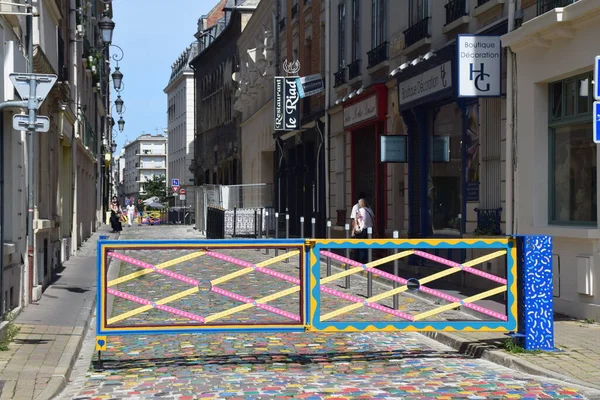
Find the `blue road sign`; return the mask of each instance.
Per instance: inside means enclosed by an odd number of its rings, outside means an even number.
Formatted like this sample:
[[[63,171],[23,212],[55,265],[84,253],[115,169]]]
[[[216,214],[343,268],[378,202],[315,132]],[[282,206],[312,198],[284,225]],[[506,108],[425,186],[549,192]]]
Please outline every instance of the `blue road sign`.
[[[593,127],[593,138],[595,143],[600,143],[600,101],[595,101],[593,107],[593,116],[594,120]]]
[[[176,178],[172,179],[172,183],[171,186],[180,186],[179,183],[179,179],[174,179]]]
[[[595,58],[594,69],[594,78],[593,76],[594,84],[594,98],[596,101],[600,101],[600,56],[596,56]]]

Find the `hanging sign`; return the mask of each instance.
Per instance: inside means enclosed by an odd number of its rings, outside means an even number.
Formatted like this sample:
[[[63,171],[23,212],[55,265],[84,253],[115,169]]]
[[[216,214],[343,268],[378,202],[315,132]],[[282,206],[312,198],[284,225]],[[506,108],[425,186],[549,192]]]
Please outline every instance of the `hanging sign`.
[[[299,105],[300,95],[298,89],[298,84],[297,77],[275,77],[275,97],[274,101],[275,113],[275,130],[290,131],[296,130],[300,128],[300,114]]]
[[[502,62],[501,64],[502,49],[500,36],[476,35],[458,35],[457,49],[458,77],[458,97],[486,97],[501,96]]]

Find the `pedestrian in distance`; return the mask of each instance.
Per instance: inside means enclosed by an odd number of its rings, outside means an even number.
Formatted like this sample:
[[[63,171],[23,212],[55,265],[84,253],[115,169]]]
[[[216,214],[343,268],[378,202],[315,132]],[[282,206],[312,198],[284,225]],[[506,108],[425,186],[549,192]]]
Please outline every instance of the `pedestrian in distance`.
[[[368,238],[368,228],[374,228],[375,217],[373,212],[364,198],[361,198],[358,203],[359,207],[356,217],[356,226],[354,234],[355,238],[364,239]],[[357,249],[356,255],[357,261],[364,264],[368,262],[368,249]]]
[[[367,195],[363,192],[359,192],[359,199],[355,205],[352,208],[350,216],[351,222],[350,226],[351,232],[351,237],[355,237],[356,226],[356,222],[357,214],[359,210],[359,203],[360,199],[365,199]]]
[[[131,203],[130,202],[127,206],[126,210],[127,210],[128,225],[130,228],[133,224],[133,223],[135,212],[136,207]]]
[[[122,231],[122,225],[120,221],[121,212],[121,208],[117,198],[118,197],[114,196],[111,201],[110,207],[111,213],[110,221],[112,230],[111,233],[117,233]]]

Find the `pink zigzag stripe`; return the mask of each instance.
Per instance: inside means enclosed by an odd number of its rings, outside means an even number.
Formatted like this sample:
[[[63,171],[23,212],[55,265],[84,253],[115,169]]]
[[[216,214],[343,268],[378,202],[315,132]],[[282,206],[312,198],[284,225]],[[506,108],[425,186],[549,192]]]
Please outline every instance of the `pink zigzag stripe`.
[[[508,317],[507,316],[489,309],[482,307],[472,303],[464,303],[461,305],[466,307],[501,320],[507,321]],[[420,286],[419,290],[434,296],[441,298],[450,302],[461,302],[461,299],[433,289],[431,289],[425,286]],[[370,268],[369,271],[374,274],[405,285],[408,281],[407,280],[388,273],[375,268]],[[347,258],[328,251],[321,251],[321,254],[341,262],[352,265],[359,264],[356,266],[362,266],[362,264]],[[460,263],[456,265],[460,267]]]
[[[110,288],[108,288],[106,292],[115,296],[119,297],[144,305],[150,305],[157,309],[179,316],[204,323],[205,323],[205,319],[203,317],[181,310],[169,306],[152,303],[154,302],[133,295]]]
[[[162,269],[157,269],[154,265],[140,261],[131,257],[126,256],[118,253],[111,252],[107,254],[109,256],[134,265],[147,269],[151,269],[155,272],[183,282],[194,286],[198,286],[200,282],[197,280],[189,278],[185,276],[168,270]]]

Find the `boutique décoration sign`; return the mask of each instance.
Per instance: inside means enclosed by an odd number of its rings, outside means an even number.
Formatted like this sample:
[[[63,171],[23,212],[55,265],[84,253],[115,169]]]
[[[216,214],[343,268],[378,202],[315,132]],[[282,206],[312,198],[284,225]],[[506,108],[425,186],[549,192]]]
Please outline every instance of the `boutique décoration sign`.
[[[275,97],[274,101],[275,113],[274,125],[276,130],[290,131],[300,129],[300,112],[299,107],[300,95],[298,85],[297,77],[275,77],[274,81]]]
[[[501,40],[499,36],[478,35],[469,35],[465,34],[458,36],[457,44],[458,82],[458,93],[459,97],[484,97],[501,96],[501,91],[502,63],[501,64],[502,50]]]

